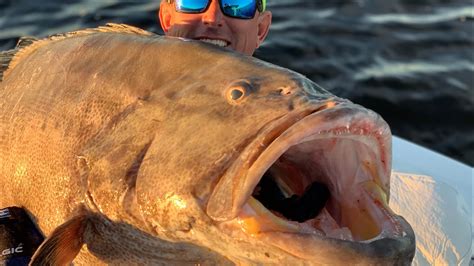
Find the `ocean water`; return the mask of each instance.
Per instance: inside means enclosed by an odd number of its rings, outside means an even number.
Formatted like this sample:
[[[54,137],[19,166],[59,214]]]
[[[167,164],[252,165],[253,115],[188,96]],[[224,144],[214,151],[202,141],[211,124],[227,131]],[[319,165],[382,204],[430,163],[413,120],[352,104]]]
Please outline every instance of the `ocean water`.
[[[300,72],[335,94],[372,109],[381,114],[390,125],[394,134],[473,166],[474,162],[474,6],[471,0],[268,0],[268,7],[273,13],[273,22],[270,33],[264,45],[257,50],[256,57]],[[158,33],[162,33],[155,17],[160,0],[131,0],[127,1],[105,0],[0,0],[0,50],[13,49],[19,36],[30,35],[39,37],[86,27],[93,27],[110,22],[126,23]]]

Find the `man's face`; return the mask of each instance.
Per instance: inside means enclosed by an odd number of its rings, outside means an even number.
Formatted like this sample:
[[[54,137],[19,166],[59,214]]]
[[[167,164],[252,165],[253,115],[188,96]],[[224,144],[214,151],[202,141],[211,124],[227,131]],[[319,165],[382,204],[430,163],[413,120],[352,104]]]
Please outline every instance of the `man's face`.
[[[241,19],[225,16],[221,11],[218,0],[211,0],[210,6],[205,12],[196,14],[188,14],[176,12],[174,0],[172,3],[162,2],[160,7],[159,14],[160,23],[166,35],[206,41],[249,55],[252,55],[256,48],[262,43],[266,36],[271,22],[271,13],[267,11],[260,13],[257,11],[253,19]]]

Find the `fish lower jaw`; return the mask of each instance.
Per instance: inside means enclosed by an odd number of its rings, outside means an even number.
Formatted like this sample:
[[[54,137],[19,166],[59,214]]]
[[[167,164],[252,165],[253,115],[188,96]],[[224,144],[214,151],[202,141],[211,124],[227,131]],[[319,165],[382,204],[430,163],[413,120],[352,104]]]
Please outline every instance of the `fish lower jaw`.
[[[369,242],[385,236],[395,237],[403,235],[398,225],[396,218],[387,205],[385,194],[378,185],[371,181],[367,181],[359,186],[359,195],[351,199],[346,198],[344,202],[339,203],[345,211],[345,218],[341,219],[333,217],[332,211],[329,205],[325,206],[316,217],[303,222],[291,221],[282,216],[281,214],[273,212],[264,207],[259,201],[252,197],[249,200],[242,209],[239,215],[234,221],[243,232],[258,239],[259,235],[273,233],[288,233],[352,241],[362,241]]]

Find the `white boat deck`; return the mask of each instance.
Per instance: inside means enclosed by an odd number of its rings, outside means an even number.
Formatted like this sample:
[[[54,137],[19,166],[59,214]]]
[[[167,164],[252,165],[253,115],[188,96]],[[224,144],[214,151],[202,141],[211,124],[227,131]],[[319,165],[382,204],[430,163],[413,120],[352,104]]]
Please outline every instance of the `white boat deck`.
[[[474,235],[472,231],[474,218],[474,189],[473,184],[474,168],[435,152],[394,136],[392,146],[393,152],[392,167],[393,171],[391,186],[392,195],[390,205],[411,223],[417,237],[417,252],[413,265],[439,264],[459,265],[468,265],[472,262],[470,257],[474,257]],[[422,201],[428,202],[429,204],[419,203]]]

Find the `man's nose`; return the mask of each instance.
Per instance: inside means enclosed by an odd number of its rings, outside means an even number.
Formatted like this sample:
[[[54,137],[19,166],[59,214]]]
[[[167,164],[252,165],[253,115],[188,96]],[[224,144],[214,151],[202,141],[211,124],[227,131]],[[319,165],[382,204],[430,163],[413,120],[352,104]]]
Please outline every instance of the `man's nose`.
[[[202,22],[206,25],[213,27],[222,27],[222,23],[223,17],[224,16],[221,11],[218,0],[211,0],[210,6],[209,7],[203,15],[202,18]]]

